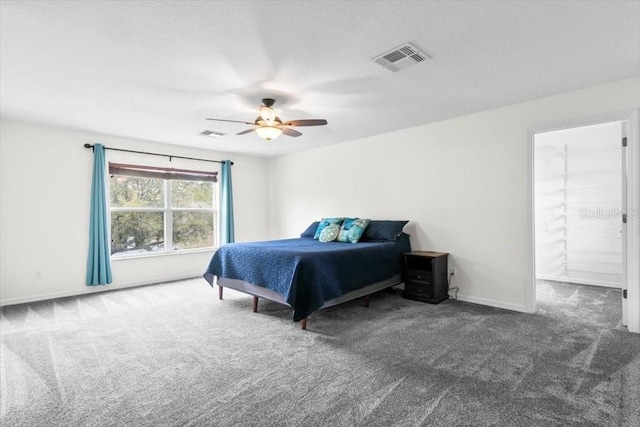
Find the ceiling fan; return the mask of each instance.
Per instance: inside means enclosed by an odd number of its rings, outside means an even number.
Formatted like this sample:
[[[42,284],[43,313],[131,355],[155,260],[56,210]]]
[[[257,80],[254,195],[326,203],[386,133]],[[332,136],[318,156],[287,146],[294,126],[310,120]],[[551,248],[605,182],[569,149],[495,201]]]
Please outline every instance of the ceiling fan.
[[[272,140],[281,134],[294,137],[297,137],[303,134],[289,127],[326,125],[328,120],[322,119],[311,119],[295,120],[284,122],[277,116],[273,108],[275,100],[270,98],[263,98],[259,111],[259,115],[254,122],[221,119],[207,118],[207,120],[227,122],[241,123],[249,125],[255,125],[256,127],[237,133],[237,135],[243,135],[255,131],[259,136],[268,141]]]

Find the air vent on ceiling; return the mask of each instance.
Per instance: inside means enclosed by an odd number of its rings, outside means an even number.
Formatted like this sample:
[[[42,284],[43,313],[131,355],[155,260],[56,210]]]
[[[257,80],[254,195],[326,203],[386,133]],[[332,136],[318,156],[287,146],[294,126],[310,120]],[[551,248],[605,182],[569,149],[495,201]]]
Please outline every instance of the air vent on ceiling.
[[[201,132],[200,135],[214,138],[221,137],[227,134],[223,133],[209,130],[205,130]]]
[[[408,67],[424,61],[429,58],[426,54],[422,52],[410,43],[406,43],[400,46],[374,58],[373,61],[393,72],[399,71]]]

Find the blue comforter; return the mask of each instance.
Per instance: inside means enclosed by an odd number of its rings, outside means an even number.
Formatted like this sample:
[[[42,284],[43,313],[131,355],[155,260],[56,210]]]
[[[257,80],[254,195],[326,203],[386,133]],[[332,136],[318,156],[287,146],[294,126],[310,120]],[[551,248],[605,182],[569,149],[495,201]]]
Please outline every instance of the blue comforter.
[[[242,280],[249,283],[270,289],[284,296],[285,301],[294,309],[294,321],[302,320],[327,301],[363,287],[390,278],[401,271],[401,253],[410,251],[409,235],[403,234],[394,242],[359,242],[355,244],[338,242],[324,243],[308,238],[301,238],[270,241],[226,244],[219,248],[213,256],[204,275],[205,279],[213,286],[213,276]]]

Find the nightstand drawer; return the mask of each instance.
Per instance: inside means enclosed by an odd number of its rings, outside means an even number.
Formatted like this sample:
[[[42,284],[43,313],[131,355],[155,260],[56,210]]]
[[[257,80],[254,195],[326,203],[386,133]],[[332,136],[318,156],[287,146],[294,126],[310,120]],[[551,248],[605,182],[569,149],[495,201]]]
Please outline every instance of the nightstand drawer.
[[[432,282],[432,275],[430,271],[413,270],[409,270],[407,273],[407,281],[412,282],[418,284],[423,284],[430,285]]]
[[[407,282],[405,285],[405,290],[407,294],[418,297],[427,298],[432,298],[432,286],[428,284],[423,284],[411,282]]]

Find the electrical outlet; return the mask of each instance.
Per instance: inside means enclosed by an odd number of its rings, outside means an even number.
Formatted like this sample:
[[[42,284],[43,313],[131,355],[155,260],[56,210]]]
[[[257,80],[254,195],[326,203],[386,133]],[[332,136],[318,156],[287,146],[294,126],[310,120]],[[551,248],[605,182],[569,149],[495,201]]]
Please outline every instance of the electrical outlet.
[[[457,276],[457,269],[453,267],[449,267],[449,276],[455,276],[453,277]]]

